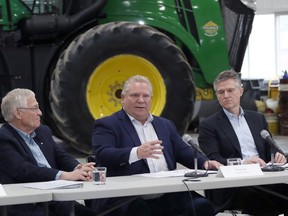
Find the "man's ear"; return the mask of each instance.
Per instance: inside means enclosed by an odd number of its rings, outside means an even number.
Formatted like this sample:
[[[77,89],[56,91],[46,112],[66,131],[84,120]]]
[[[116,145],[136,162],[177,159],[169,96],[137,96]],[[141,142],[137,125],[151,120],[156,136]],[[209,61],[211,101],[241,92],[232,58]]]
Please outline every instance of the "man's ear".
[[[242,96],[244,92],[244,88],[242,87],[241,86],[240,91],[241,96]]]
[[[15,118],[19,119],[23,118],[21,116],[21,111],[19,109],[15,109],[13,113],[15,117]]]

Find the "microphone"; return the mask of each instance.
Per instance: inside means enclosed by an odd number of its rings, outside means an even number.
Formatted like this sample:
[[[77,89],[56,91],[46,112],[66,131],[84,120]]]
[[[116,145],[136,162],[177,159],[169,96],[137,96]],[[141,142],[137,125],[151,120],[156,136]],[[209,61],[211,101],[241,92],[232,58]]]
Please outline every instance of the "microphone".
[[[186,134],[184,134],[182,138],[184,142],[186,142],[188,144],[194,149],[200,153],[207,158],[207,156],[205,154],[195,142],[194,144],[192,137],[190,135]]]
[[[262,130],[260,134],[261,134],[261,137],[267,141],[270,145],[276,148],[279,152],[285,156],[285,153],[283,151],[276,143],[272,138],[267,130]]]
[[[271,146],[271,147],[275,147],[279,152],[285,156],[285,154],[276,143],[272,138],[269,133],[268,131],[264,130],[263,129],[260,133],[262,138],[266,140]],[[274,152],[273,153],[271,149],[271,165],[261,168],[263,172],[264,171],[272,172],[277,171],[282,171],[286,170],[284,168],[279,166],[275,166],[274,163],[275,159]]]
[[[200,148],[198,145],[193,142],[192,137],[187,134],[184,134],[182,138],[182,140],[192,147],[195,151],[194,152],[194,170],[196,171],[185,173],[184,177],[191,177],[195,178],[200,177],[206,177],[208,176],[207,169],[205,173],[199,173],[198,170],[198,164],[197,155],[198,151],[200,153],[209,161],[209,160],[205,154]]]

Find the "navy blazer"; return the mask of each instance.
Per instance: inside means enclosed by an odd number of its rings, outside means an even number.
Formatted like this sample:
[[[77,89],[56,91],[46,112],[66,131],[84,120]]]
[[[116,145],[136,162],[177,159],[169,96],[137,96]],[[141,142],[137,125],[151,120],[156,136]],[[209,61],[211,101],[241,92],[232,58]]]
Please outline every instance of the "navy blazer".
[[[146,158],[130,164],[129,163],[129,159],[131,148],[141,145],[140,140],[134,127],[126,112],[123,109],[110,116],[95,120],[94,124],[92,140],[93,151],[96,157],[97,165],[107,167],[107,175],[112,176],[129,175],[149,172]],[[194,152],[191,147],[184,142],[178,133],[173,123],[170,121],[161,117],[153,116],[152,124],[155,130],[159,140],[162,140],[162,144],[164,148],[163,151],[164,156],[168,165],[168,169],[172,170],[176,169],[176,162],[177,162],[189,168],[194,168],[194,163],[193,156]],[[199,168],[202,168],[204,163],[208,159],[198,154],[198,158]]]
[[[227,158],[242,158],[241,150],[239,142],[236,134],[228,118],[222,108],[220,111],[210,116],[201,123],[199,127],[199,134],[198,141],[201,148],[210,160],[216,160],[222,164],[227,165]],[[271,146],[262,138],[260,134],[262,130],[268,130],[268,125],[264,115],[255,111],[251,111],[245,110],[244,115],[253,137],[260,158],[262,158],[266,162],[270,161],[271,157]]]
[[[54,180],[59,170],[68,171],[73,171],[79,162],[66,152],[58,145],[54,142],[50,129],[46,126],[42,125],[35,130],[36,136],[34,139],[39,146],[45,156],[51,167],[52,168],[39,167],[29,148],[25,142],[15,129],[8,124],[4,124],[0,130],[0,181],[2,184],[13,183],[19,183]]]

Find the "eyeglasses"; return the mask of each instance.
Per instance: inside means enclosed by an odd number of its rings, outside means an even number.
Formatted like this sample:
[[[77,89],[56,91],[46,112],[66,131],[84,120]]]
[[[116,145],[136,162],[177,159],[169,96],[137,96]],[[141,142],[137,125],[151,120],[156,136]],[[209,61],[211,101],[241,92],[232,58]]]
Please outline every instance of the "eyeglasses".
[[[18,109],[30,110],[34,112],[37,112],[39,110],[39,106],[35,107],[18,107]]]

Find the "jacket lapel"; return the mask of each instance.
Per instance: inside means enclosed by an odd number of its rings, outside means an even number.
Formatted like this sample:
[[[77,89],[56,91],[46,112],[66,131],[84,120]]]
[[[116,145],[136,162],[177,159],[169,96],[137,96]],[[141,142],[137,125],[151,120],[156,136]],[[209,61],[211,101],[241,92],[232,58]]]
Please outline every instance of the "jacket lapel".
[[[13,127],[8,124],[5,124],[5,126],[8,130],[17,140],[20,147],[21,148],[27,153],[34,162],[36,165],[37,163],[37,162],[34,157],[31,151],[26,143],[19,134]]]
[[[169,156],[169,148],[171,151],[172,143],[170,146],[171,140],[170,142],[169,136],[166,130],[165,129],[165,125],[162,124],[162,120],[161,122],[159,118],[160,117],[154,116],[154,119],[152,123],[156,133],[159,140],[162,140],[162,144],[164,148],[163,150],[163,154],[167,164],[169,170],[170,170],[174,169],[174,165],[172,164],[176,163],[174,159]],[[168,147],[167,145],[168,143]]]
[[[224,112],[225,111],[221,110],[218,115],[217,118],[219,122],[219,124],[218,124],[223,132],[230,141],[231,144],[235,147],[239,154],[240,155],[242,155],[241,150],[240,144],[237,136],[228,118]]]
[[[134,145],[135,146],[139,146],[139,145],[141,142],[135,129],[131,121],[128,116],[122,108],[117,114],[118,119],[119,117],[120,123],[124,129],[131,138]]]

